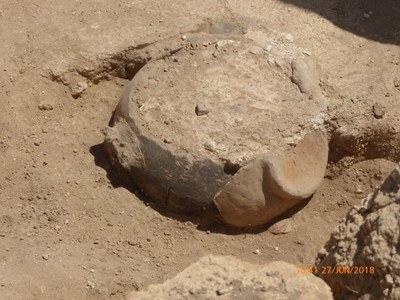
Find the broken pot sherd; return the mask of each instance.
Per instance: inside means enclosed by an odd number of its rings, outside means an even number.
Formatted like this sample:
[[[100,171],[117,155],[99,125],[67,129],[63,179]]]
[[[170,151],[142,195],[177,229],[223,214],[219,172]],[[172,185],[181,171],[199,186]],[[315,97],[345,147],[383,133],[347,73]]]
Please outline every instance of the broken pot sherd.
[[[234,175],[223,189],[214,197],[214,202],[224,222],[229,225],[237,227],[252,227],[265,224],[292,208],[312,195],[320,185],[324,176],[328,158],[328,144],[326,134],[320,131],[315,131],[306,135],[291,154],[282,156],[268,154],[258,158],[250,164],[242,168]]]

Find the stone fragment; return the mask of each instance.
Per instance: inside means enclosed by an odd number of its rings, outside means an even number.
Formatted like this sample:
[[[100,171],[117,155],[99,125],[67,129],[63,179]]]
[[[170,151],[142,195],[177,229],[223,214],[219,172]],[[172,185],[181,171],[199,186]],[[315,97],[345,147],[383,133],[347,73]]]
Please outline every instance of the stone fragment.
[[[195,111],[196,115],[199,116],[207,115],[209,112],[209,110],[207,104],[203,102],[200,102],[196,104]]]
[[[326,266],[342,271],[337,274],[319,274],[331,287],[336,299],[400,299],[400,254],[398,250],[400,246],[400,166],[398,165],[384,181],[378,189],[363,200],[361,206],[352,207],[346,216],[332,232],[330,239],[319,253],[315,265],[320,269]]]
[[[286,234],[294,230],[294,223],[293,218],[287,218],[277,222],[270,227],[269,227],[268,231],[276,235],[282,234]]]
[[[164,140],[164,143],[169,144],[173,143],[172,142],[172,140],[168,138],[164,138],[163,142]]]
[[[193,264],[173,278],[161,284],[155,285],[150,285],[146,290],[132,293],[126,298],[134,300],[159,299],[275,299],[302,300],[315,299],[333,299],[329,287],[319,278],[311,274],[298,274],[295,266],[281,261],[271,263],[264,265],[255,265],[241,261],[232,257],[220,257],[211,255],[202,258],[197,262]]]
[[[316,62],[310,57],[299,57],[292,61],[292,80],[299,88],[301,92],[307,94],[311,98],[318,98],[321,94],[321,89],[319,85],[319,67]]]
[[[50,104],[46,103],[42,103],[38,105],[39,110],[46,111],[48,111],[53,110],[53,106]]]
[[[400,78],[396,78],[393,80],[393,84],[396,89],[400,91]]]
[[[379,103],[375,103],[373,106],[372,111],[373,109],[373,114],[376,119],[380,119],[384,116],[386,112],[384,107]]]

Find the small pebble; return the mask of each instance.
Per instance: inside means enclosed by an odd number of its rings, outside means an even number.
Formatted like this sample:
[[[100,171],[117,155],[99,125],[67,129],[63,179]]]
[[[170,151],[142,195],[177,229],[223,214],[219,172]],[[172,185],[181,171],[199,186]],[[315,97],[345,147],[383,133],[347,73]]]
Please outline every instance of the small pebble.
[[[288,218],[279,221],[272,225],[268,230],[270,232],[276,235],[282,234],[286,234],[294,230],[294,223],[292,218]]]
[[[203,145],[204,149],[211,152],[216,152],[216,143],[214,141],[210,140],[208,141],[206,141]]]
[[[194,288],[190,288],[189,291],[190,294],[193,295],[197,292],[196,291]]]
[[[42,103],[38,105],[38,108],[43,111],[48,111],[53,110],[53,106],[50,104],[46,103]]]
[[[197,104],[195,108],[195,112],[197,116],[201,116],[206,115],[209,113],[209,110],[206,103],[202,102],[201,102],[197,103]]]
[[[252,252],[256,255],[260,255],[260,250],[258,249],[256,249]]]
[[[49,259],[50,255],[51,254],[44,254],[43,256],[42,254],[42,259],[47,261]]]
[[[376,102],[373,106],[373,113],[375,118],[377,119],[381,119],[385,114],[386,113],[384,108],[381,104],[377,103]]]
[[[288,33],[284,35],[286,39],[290,42],[293,42],[294,40],[293,36],[289,33]]]
[[[385,277],[386,282],[389,284],[393,284],[394,282],[393,278],[390,274],[386,274]]]

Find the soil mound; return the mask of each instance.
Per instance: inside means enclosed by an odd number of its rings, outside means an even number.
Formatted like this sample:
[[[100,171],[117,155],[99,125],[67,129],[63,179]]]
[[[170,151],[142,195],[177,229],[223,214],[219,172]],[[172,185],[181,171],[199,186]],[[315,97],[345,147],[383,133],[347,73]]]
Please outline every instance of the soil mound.
[[[400,255],[398,250],[400,246],[400,169],[398,165],[376,191],[368,196],[363,202],[361,206],[352,208],[332,234],[330,239],[319,254],[316,263],[320,270],[329,267],[339,270],[338,274],[319,274],[323,279],[330,285],[336,297],[342,299],[358,299],[362,298],[381,299],[400,299]]]

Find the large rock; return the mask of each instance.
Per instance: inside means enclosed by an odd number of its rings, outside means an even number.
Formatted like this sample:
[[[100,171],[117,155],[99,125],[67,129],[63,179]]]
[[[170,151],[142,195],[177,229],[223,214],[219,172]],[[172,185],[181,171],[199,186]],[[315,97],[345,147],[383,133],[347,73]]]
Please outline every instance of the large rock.
[[[316,262],[320,275],[331,287],[336,297],[340,299],[400,299],[400,191],[400,168],[398,165],[375,192],[369,195],[363,202],[361,206],[352,208],[332,234],[330,239],[318,255]],[[327,274],[329,267],[332,273],[342,273],[340,274]]]
[[[292,61],[296,58],[301,62],[304,52],[281,34],[250,29],[223,21],[199,32],[152,44],[138,51],[137,56],[143,55],[139,66],[129,69],[139,69],[127,87],[116,110],[110,127],[105,128],[105,147],[112,161],[129,175],[134,184],[163,209],[181,213],[201,214],[211,206],[214,199],[227,224],[240,227],[261,225],[314,193],[322,178],[326,166],[327,144],[325,135],[319,132],[307,134],[315,129],[313,120],[325,109],[321,102],[300,91],[292,82]],[[251,193],[247,193],[249,188],[242,189],[240,193],[255,211],[245,211],[249,216],[260,215],[251,222],[244,220],[230,221],[225,204],[230,201],[235,205],[233,186],[255,186]],[[295,62],[296,78],[300,80],[307,71]],[[296,148],[294,156],[287,153],[305,136],[304,141]],[[263,196],[265,187],[271,195]],[[243,175],[255,172],[253,177]],[[263,180],[269,180],[268,185],[264,185]],[[317,75],[312,77],[317,81]]]
[[[275,262],[264,265],[254,265],[246,263],[232,257],[227,257],[205,256],[170,280],[158,285],[151,285],[145,291],[135,292],[130,295],[128,299],[144,300],[149,299],[153,300],[158,299],[266,299],[278,299],[285,300],[294,299],[314,300],[325,299],[323,300],[333,299],[329,287],[320,279],[314,275],[306,274],[298,274],[295,266],[284,262]]]

